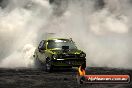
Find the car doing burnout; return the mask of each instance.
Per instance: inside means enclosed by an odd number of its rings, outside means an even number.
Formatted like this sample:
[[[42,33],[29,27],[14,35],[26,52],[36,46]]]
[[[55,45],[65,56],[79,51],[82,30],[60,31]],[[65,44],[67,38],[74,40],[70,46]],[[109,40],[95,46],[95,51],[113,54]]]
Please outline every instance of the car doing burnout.
[[[35,51],[33,57],[34,55],[35,63],[40,65],[42,66],[40,67],[45,67],[45,70],[48,71],[52,71],[54,67],[78,67],[83,64],[85,64],[86,67],[86,54],[82,51],[78,49],[77,48],[75,44],[72,39],[67,39],[57,38],[53,38],[55,39],[42,40],[39,45],[37,49]]]

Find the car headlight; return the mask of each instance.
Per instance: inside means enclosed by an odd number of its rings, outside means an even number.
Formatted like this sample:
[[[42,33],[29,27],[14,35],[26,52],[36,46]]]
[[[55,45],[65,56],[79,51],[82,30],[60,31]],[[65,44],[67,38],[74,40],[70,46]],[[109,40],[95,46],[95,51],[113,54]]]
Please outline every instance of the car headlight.
[[[81,53],[80,56],[81,57],[86,57],[86,54],[85,53]]]
[[[53,57],[53,59],[57,59],[58,57],[59,56],[55,54],[51,57]]]

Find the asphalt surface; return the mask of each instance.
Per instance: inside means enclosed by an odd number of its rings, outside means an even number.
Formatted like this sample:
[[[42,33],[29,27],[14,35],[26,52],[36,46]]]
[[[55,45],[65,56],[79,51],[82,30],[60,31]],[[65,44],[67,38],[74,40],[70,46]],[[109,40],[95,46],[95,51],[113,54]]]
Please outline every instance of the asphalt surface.
[[[36,69],[22,68],[13,69],[1,68],[0,71],[0,88],[132,88],[132,82],[131,82],[127,84],[84,84],[82,85],[78,84],[76,79],[77,71],[74,69],[67,69],[61,70],[63,69],[57,70],[53,71],[55,72],[50,73]],[[120,69],[116,69],[101,67],[87,67],[86,72],[88,74],[129,74],[131,77],[132,73],[132,70]]]

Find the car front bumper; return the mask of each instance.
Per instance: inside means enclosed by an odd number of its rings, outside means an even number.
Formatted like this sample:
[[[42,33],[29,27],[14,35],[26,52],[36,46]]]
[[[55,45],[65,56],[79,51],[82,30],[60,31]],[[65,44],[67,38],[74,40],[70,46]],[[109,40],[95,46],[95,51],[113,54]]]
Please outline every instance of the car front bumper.
[[[57,60],[52,60],[52,65],[55,66],[68,66],[77,67],[83,64],[84,63],[86,63],[86,59],[55,59]]]

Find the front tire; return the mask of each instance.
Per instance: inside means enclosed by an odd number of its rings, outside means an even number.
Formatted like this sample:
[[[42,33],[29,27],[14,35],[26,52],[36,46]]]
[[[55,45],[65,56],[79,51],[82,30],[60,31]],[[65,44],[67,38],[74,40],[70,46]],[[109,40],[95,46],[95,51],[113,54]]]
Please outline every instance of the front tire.
[[[51,63],[51,59],[49,58],[46,59],[46,65],[45,63],[47,73],[48,72],[52,72],[53,71],[53,67],[54,67]]]

